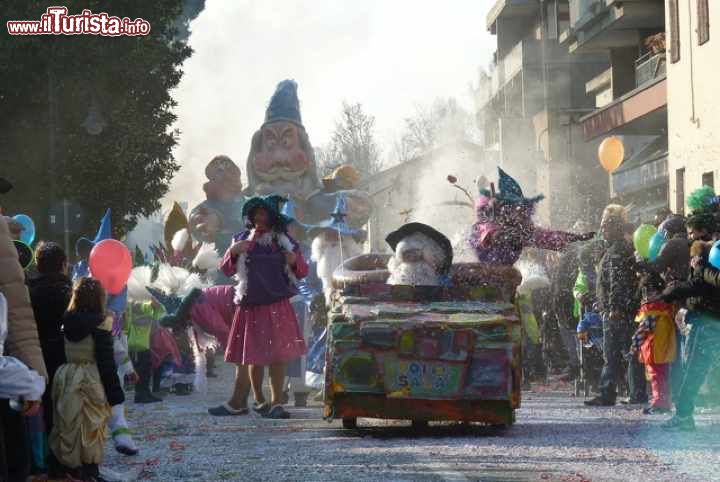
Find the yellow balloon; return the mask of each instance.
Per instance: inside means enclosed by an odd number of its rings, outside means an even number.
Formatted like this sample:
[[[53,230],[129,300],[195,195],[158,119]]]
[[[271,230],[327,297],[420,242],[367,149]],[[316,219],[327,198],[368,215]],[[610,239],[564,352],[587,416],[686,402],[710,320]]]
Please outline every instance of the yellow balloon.
[[[598,151],[598,156],[600,163],[607,172],[611,173],[617,169],[623,162],[625,154],[624,146],[622,140],[616,136],[611,136],[604,139],[599,146]]]

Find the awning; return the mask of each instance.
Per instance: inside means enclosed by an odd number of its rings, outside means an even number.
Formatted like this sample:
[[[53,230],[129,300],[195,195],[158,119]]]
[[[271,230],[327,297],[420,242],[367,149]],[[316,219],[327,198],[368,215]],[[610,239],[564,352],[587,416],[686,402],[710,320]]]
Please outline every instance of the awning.
[[[667,129],[667,79],[663,77],[654,82],[642,86],[635,89],[605,106],[580,119],[583,128],[585,140],[589,141],[593,139],[612,132],[616,134],[658,134],[662,131]]]

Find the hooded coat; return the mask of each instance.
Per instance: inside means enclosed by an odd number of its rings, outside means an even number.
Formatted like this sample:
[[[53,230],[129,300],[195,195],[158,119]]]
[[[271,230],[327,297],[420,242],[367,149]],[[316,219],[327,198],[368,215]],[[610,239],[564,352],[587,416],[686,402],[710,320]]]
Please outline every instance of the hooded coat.
[[[5,349],[7,354],[15,357],[47,379],[47,373],[39,340],[38,333],[23,270],[19,263],[17,251],[11,239],[7,223],[4,218],[0,215],[0,291],[5,295],[8,305],[8,336]]]

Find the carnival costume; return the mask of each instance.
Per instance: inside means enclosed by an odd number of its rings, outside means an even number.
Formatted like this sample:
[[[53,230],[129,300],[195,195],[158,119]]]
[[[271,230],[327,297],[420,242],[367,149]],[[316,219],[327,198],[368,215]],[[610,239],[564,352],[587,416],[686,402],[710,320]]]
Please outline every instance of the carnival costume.
[[[494,188],[482,190],[476,202],[477,221],[473,226],[469,240],[470,245],[474,250],[479,262],[498,265],[513,265],[519,258],[524,248],[529,247],[558,251],[573,242],[591,239],[595,234],[577,234],[541,228],[534,225],[532,218],[536,204],[545,197],[541,195],[530,198],[524,197],[522,190],[518,183],[499,167],[499,189],[496,193]]]

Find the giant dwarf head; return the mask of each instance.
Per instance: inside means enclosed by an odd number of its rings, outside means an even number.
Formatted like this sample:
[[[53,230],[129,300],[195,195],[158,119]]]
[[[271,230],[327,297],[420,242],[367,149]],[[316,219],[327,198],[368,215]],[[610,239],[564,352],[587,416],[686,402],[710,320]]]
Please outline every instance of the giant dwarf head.
[[[313,149],[301,120],[299,101],[297,95],[297,83],[292,80],[285,80],[279,83],[266,111],[264,124],[253,136],[247,163],[247,169],[250,191],[256,195],[278,194],[290,196],[304,200],[321,188]]]

